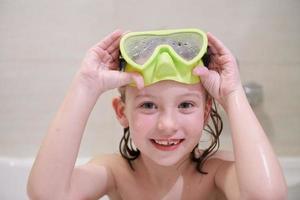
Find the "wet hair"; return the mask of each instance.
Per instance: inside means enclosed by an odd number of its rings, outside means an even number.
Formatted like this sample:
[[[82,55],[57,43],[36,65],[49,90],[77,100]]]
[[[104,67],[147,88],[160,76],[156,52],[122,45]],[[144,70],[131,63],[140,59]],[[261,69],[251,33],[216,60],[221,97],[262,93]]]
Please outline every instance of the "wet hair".
[[[219,137],[223,129],[223,122],[218,112],[216,101],[207,93],[206,96],[206,100],[212,100],[212,106],[209,114],[210,120],[205,126],[203,130],[208,133],[211,137],[211,142],[209,146],[201,153],[199,151],[199,143],[195,146],[190,155],[191,160],[196,164],[196,170],[202,174],[207,174],[207,172],[203,171],[203,166],[206,160],[210,157],[215,153],[216,153],[219,148],[220,143],[219,141]],[[140,153],[139,149],[134,146],[132,140],[130,136],[130,132],[129,127],[124,128],[122,137],[119,144],[119,150],[123,158],[126,159],[132,170],[135,170],[131,162],[139,157]],[[202,60],[205,66],[208,66],[210,62],[210,51],[208,47],[207,53],[203,56]],[[125,104],[125,93],[123,89],[119,89],[121,95],[121,99]]]

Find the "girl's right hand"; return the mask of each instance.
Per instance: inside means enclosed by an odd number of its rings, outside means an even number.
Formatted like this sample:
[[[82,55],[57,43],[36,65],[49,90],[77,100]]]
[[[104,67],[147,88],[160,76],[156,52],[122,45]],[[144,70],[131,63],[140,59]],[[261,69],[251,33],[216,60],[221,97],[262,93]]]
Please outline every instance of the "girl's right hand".
[[[138,88],[142,88],[144,86],[144,82],[142,76],[137,73],[132,73],[122,72],[118,70],[119,66],[119,44],[123,31],[117,30],[112,33],[105,37],[105,38],[90,49],[88,51],[82,63],[82,67],[77,74],[77,77],[81,85],[90,90],[92,90],[98,95],[110,89],[112,89],[126,85],[134,81]]]

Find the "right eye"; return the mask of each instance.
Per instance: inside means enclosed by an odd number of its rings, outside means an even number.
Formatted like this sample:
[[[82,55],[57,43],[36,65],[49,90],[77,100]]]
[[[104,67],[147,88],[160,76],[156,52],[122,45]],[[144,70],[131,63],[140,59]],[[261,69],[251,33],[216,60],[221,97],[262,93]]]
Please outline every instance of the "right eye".
[[[147,110],[152,109],[157,109],[157,106],[152,102],[145,102],[141,104],[140,107],[144,109],[149,109]]]

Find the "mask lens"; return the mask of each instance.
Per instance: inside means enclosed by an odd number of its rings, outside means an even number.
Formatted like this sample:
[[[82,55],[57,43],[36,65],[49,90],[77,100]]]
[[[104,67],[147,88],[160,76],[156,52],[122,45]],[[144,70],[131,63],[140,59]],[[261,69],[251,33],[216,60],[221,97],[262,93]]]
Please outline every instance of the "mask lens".
[[[125,50],[128,56],[136,63],[141,65],[145,63],[150,57],[153,53],[155,49],[159,44],[159,39],[154,36],[133,36],[135,37],[128,38],[125,42],[124,44]]]
[[[181,33],[179,34],[173,34],[172,37],[168,38],[168,44],[174,49],[176,53],[186,60],[189,61],[196,57],[199,53],[202,46],[202,39],[198,34],[192,33]]]
[[[151,35],[135,36],[128,38],[124,42],[125,51],[132,61],[136,63],[141,65],[145,63],[151,56],[156,48],[160,45],[168,45],[181,57],[187,61],[189,61],[196,57],[199,53],[201,49],[203,44],[203,40],[202,36],[196,33],[173,33],[173,34],[157,36],[155,35]]]

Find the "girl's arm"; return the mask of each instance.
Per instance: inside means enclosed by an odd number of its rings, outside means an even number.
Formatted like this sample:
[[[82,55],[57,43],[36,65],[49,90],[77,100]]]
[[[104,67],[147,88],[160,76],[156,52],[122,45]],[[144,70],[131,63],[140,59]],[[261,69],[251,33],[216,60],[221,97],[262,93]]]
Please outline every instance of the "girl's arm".
[[[232,133],[233,147],[235,159],[235,163],[229,162],[225,162],[219,167],[215,177],[216,184],[224,192],[228,199],[261,199],[265,200],[270,199],[287,199],[287,189],[282,170],[265,133],[257,119],[248,102],[241,83],[239,76],[238,68],[235,59],[229,50],[212,34],[208,33],[208,38],[212,53],[212,59],[208,69],[204,67],[199,67],[195,68],[194,73],[200,76],[202,83],[207,90],[224,108],[228,116]]]
[[[120,31],[115,31],[89,50],[83,61],[82,66],[72,82],[71,87],[56,115],[41,146],[31,171],[28,183],[28,195],[33,199],[85,199],[98,197],[106,193],[112,183],[111,172],[106,168],[97,166],[91,163],[74,169],[75,163],[86,124],[92,110],[100,95],[109,89],[116,88],[126,84],[130,83],[132,79],[136,80],[136,75],[126,73],[117,71],[118,67],[119,46],[119,42],[122,32]],[[137,80],[137,85],[142,85]]]
[[[32,169],[28,182],[28,194],[33,199],[63,199],[71,190],[72,185],[71,181],[74,171],[74,167],[82,137],[87,121],[91,111],[97,100],[97,96],[91,92],[80,87],[78,82],[75,80],[71,87],[54,119],[42,144]],[[106,173],[102,173],[102,176],[105,177]],[[102,179],[101,175],[99,178]]]
[[[283,173],[280,165],[268,139],[250,106],[242,87],[228,96],[226,106],[226,112],[228,116],[231,128],[235,161],[234,165],[226,164],[217,171],[216,181],[220,186],[222,188],[228,188],[225,192],[229,196],[239,197],[236,199],[247,199],[280,200],[287,199],[287,188]],[[232,190],[234,184],[239,191]]]

